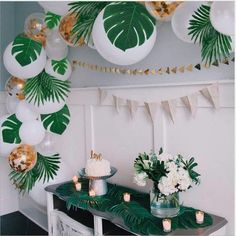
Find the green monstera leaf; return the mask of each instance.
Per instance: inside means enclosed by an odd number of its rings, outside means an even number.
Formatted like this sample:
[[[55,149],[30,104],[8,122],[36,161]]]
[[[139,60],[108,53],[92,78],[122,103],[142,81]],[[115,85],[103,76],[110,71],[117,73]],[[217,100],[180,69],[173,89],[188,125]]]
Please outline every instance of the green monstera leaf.
[[[68,67],[68,64],[67,59],[63,59],[59,61],[53,60],[51,62],[54,72],[59,73],[57,74],[63,75],[65,74]]]
[[[70,113],[67,105],[65,105],[60,111],[50,114],[45,115],[41,115],[41,119],[43,123],[44,128],[54,133],[61,135],[66,129],[70,121]]]
[[[10,116],[9,116],[6,121],[3,122],[1,128],[2,126],[2,133],[3,141],[6,143],[13,143],[17,144],[21,143],[21,140],[19,134],[19,130],[22,124],[22,122],[17,119],[15,114],[14,114]]]
[[[52,29],[58,26],[61,18],[62,17],[51,12],[47,12],[45,17],[45,21],[48,28],[51,29]]]
[[[104,24],[105,31],[111,43],[118,48],[124,51],[128,50],[127,49],[142,45],[146,40],[150,38],[154,31],[155,25],[155,20],[148,12],[144,6],[138,3],[134,2],[117,2],[109,5],[105,7],[103,16]]]
[[[40,54],[42,49],[42,44],[27,37],[22,34],[21,34],[17,36],[13,42],[13,45],[11,53],[15,58],[17,61],[21,66],[25,66],[28,65],[36,60]]]

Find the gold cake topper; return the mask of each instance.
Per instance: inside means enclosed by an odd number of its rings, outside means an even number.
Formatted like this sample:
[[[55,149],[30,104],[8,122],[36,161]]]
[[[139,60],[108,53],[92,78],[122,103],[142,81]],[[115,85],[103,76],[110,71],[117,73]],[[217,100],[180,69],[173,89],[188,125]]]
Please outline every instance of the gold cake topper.
[[[91,155],[90,159],[95,159],[93,160],[101,161],[102,159],[102,154],[101,153],[97,154],[92,150],[91,151]]]

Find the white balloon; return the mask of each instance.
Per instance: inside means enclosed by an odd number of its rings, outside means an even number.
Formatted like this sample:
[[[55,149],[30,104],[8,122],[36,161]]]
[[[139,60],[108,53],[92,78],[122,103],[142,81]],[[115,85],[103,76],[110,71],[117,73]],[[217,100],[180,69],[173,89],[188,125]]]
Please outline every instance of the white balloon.
[[[41,180],[38,182],[36,182],[36,183],[32,190],[29,192],[29,196],[38,204],[45,207],[47,206],[46,195],[46,191],[44,190],[46,186],[59,183],[70,180],[71,178],[71,170],[66,163],[61,160],[61,163],[59,164],[60,168],[57,173],[53,180],[49,180],[49,182],[45,183]]]
[[[17,119],[21,121],[22,122],[23,122],[31,120],[36,120],[38,116],[38,113],[34,111],[34,106],[32,106],[32,105],[25,101],[20,101],[18,105],[17,104],[16,113],[15,111]]]
[[[46,73],[60,80],[66,81],[65,80],[69,79],[72,73],[72,68],[70,62],[66,59],[67,68],[65,70],[64,74],[62,74],[58,73],[58,69],[57,71],[56,68],[54,72],[53,65],[53,61],[52,59],[48,59],[46,64],[45,69]]]
[[[34,110],[40,114],[48,114],[56,112],[62,109],[64,106],[66,102],[62,100],[61,99],[58,103],[58,101],[54,101],[54,103],[51,99],[50,101],[44,101],[44,104],[39,103],[41,104],[39,106],[31,104],[34,106]]]
[[[134,64],[140,61],[146,57],[149,54],[153,47],[155,43],[156,39],[156,27],[154,27],[154,29],[153,33],[149,39],[144,42],[141,46],[137,46],[133,48],[127,49],[126,51],[122,51],[122,50],[114,46],[110,41],[107,36],[104,28],[103,19],[104,10],[102,10],[97,17],[93,26],[92,35],[95,47],[99,54],[108,61],[118,65],[129,65]]]
[[[0,117],[0,157],[8,157],[8,156],[14,148],[18,146],[20,144],[12,144],[3,142],[2,131],[2,127],[1,127],[3,123],[7,118],[8,117],[10,116],[8,115],[6,116]]]
[[[36,147],[37,152],[38,152],[43,155],[47,156],[51,156],[55,154],[56,153],[55,146],[55,142],[56,136],[49,132],[47,132],[46,131],[45,136],[41,143],[39,143]]]
[[[48,31],[46,42],[46,46],[45,48],[47,56],[52,59],[57,60],[61,60],[67,57],[68,51],[68,47],[67,45],[61,37],[58,32],[58,29],[56,29]]]
[[[21,126],[19,131],[19,135],[22,141],[22,143],[25,143],[31,145],[36,145],[40,143],[44,138],[45,134],[45,130],[41,122],[36,120],[29,120],[31,121],[27,121],[23,122]]]
[[[38,3],[46,10],[58,15],[61,15],[62,16],[68,13],[69,9],[71,8],[68,4],[72,2],[73,1],[39,1]]]
[[[11,114],[16,112],[16,109],[20,101],[20,100],[13,96],[11,96],[7,94],[6,101],[6,108],[8,113]]]
[[[216,1],[212,3],[210,11],[210,19],[213,27],[219,32],[226,35],[230,36],[234,35],[234,25],[235,21],[234,16],[234,1]]]
[[[28,65],[24,66],[21,66],[15,58],[15,55],[11,55],[12,46],[13,42],[11,42],[7,47],[4,52],[3,57],[3,62],[6,69],[9,73],[16,77],[18,77],[24,79],[30,78],[35,76],[39,74],[44,68],[46,64],[46,54],[44,49],[42,46],[41,52],[37,59]]]
[[[184,2],[177,7],[175,11],[171,20],[171,22],[172,28],[176,36],[181,40],[185,42],[192,43],[194,43],[193,39],[192,41],[190,35],[188,35],[189,32],[188,27],[190,26],[189,23],[190,19],[192,19],[192,16],[197,9],[199,8],[202,3],[203,2],[196,2],[190,1],[192,2]]]

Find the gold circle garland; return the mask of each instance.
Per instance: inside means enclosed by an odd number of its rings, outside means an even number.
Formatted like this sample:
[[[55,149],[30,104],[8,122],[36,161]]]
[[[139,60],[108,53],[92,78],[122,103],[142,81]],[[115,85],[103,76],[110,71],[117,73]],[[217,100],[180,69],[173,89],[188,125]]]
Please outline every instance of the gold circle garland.
[[[230,58],[226,58],[222,61],[221,62],[215,61],[217,62],[212,63],[212,65],[206,65],[202,63],[184,65],[182,66],[172,66],[156,68],[136,69],[125,68],[117,67],[109,67],[92,64],[79,60],[74,60],[72,61],[73,69],[74,70],[76,66],[94,71],[98,71],[99,72],[116,74],[131,75],[157,75],[170,74],[174,74],[188,72],[199,71],[203,68],[207,68],[207,69],[213,66],[217,67],[221,64],[229,65],[232,62],[234,62],[234,57]]]

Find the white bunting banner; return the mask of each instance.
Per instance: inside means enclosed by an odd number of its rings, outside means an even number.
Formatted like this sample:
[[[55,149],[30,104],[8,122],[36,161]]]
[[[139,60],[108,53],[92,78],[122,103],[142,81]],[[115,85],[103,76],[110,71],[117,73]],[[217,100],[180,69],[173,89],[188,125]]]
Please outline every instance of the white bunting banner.
[[[195,93],[187,96],[181,97],[181,99],[184,104],[188,109],[191,113],[194,118],[195,118],[197,112],[198,100],[198,95],[199,94]]]
[[[219,90],[218,83],[214,84],[212,84],[212,85],[202,89],[201,91],[200,89],[200,93],[217,109],[219,108]]]
[[[138,109],[139,102],[132,100],[127,100],[128,107],[130,112],[131,117],[133,120]]]
[[[150,115],[152,122],[154,123],[158,107],[158,103],[145,103],[147,102],[144,103],[149,115]]]
[[[176,109],[177,101],[174,99],[170,100],[163,101],[161,102],[162,106],[165,111],[170,117],[173,123],[174,123],[175,119]]]
[[[124,105],[125,100],[121,98],[114,95],[113,96],[114,103],[116,110],[118,114],[120,110],[120,107],[123,103]]]
[[[105,90],[103,90],[99,88],[98,90],[99,92],[99,96],[100,104],[102,104],[106,98],[108,94],[109,93]]]

